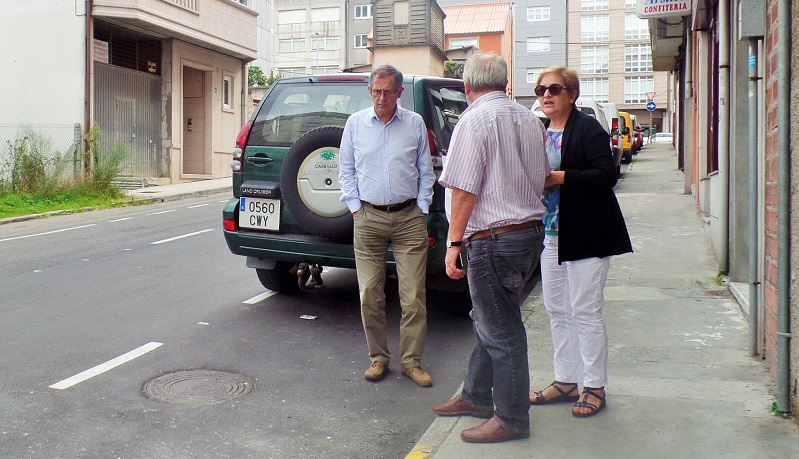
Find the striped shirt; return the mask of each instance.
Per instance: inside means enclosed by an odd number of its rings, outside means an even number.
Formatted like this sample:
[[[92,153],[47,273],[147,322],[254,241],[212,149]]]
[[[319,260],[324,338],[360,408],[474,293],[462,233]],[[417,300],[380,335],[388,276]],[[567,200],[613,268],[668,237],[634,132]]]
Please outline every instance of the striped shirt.
[[[477,196],[474,208],[466,226],[464,239],[477,231],[541,219],[546,209],[541,201],[545,178],[550,172],[544,143],[545,129],[541,121],[526,108],[508,99],[504,92],[494,91],[478,98],[462,113],[453,133],[443,171],[439,181],[447,190],[446,208],[448,219],[451,215],[451,188],[457,188]]]
[[[340,167],[339,180],[342,193],[341,201],[345,203],[351,212],[360,209],[362,200],[375,205],[398,204],[415,198],[421,210],[427,215],[432,198],[435,180],[424,121],[420,115],[398,106],[391,120],[385,124],[379,119],[373,107],[353,113],[346,122],[341,142],[339,160]]]

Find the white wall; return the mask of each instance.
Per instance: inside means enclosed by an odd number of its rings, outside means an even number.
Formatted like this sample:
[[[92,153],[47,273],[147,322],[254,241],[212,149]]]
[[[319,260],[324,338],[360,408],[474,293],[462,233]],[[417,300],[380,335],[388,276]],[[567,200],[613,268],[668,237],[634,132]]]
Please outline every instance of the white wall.
[[[4,65],[0,77],[0,85],[3,89],[3,103],[0,112],[0,124],[71,124],[84,122],[85,16],[85,2],[81,0],[52,0],[47,2],[37,1],[20,1],[8,2],[0,18],[3,45],[0,49],[0,60]]]

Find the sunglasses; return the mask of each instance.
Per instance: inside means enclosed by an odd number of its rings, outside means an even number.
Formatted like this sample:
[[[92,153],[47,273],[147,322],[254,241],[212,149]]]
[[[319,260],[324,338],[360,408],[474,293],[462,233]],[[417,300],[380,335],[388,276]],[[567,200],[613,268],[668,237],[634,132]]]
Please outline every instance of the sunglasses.
[[[561,85],[556,83],[548,86],[539,85],[534,88],[534,93],[539,97],[543,97],[547,90],[549,91],[552,96],[557,96],[564,90],[570,90],[570,88]]]

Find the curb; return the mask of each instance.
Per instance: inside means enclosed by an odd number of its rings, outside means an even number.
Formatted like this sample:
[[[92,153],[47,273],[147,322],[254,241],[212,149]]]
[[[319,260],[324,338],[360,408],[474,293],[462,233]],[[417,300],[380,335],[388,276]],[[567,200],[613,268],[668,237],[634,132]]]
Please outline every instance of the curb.
[[[152,203],[173,201],[219,193],[232,191],[232,185],[226,187],[171,194],[167,194],[163,196],[158,196],[162,191],[154,190],[152,197],[142,193],[147,192],[140,192],[136,194],[125,194],[132,200],[118,207],[125,207],[152,204]],[[106,209],[111,207],[94,208],[92,207],[84,207],[86,208],[59,210],[35,214],[24,215],[0,219],[0,225],[27,221],[31,220],[92,211]]]
[[[461,417],[446,417],[438,416],[433,422],[416,444],[412,450],[405,456],[405,459],[425,459],[433,456],[452,432]]]

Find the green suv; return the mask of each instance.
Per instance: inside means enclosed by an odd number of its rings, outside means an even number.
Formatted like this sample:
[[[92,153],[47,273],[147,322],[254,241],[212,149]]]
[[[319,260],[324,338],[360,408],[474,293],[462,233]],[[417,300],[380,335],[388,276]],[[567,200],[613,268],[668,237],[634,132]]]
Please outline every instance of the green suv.
[[[224,237],[232,253],[245,256],[247,266],[254,268],[263,287],[280,292],[295,292],[324,284],[321,275],[324,267],[355,268],[352,234],[353,220],[345,204],[340,201],[338,154],[344,125],[350,114],[373,105],[367,90],[369,74],[337,74],[281,79],[273,85],[238,135],[231,165],[233,172],[233,196],[223,209]],[[425,119],[435,174],[440,174],[452,132],[460,114],[467,106],[462,80],[431,77],[405,76],[400,106],[413,109]],[[448,227],[444,206],[444,189],[436,183],[427,221],[429,246],[427,269],[429,289],[450,292],[467,292],[466,282],[449,280],[444,271],[445,243]],[[389,248],[387,269],[395,270],[393,255]]]

